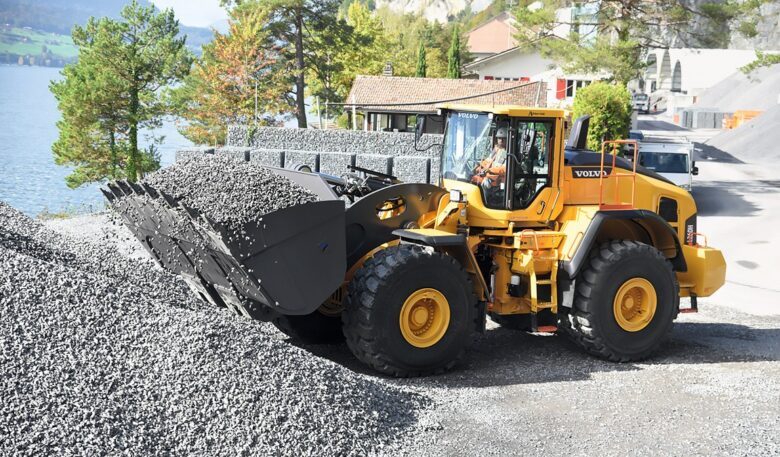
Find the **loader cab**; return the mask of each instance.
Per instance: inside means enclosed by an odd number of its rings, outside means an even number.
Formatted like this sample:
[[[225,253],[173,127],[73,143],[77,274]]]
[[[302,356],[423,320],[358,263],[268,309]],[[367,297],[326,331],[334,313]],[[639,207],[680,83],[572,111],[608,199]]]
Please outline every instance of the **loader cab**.
[[[505,108],[480,111],[478,107],[442,109],[446,121],[441,160],[441,175],[445,189],[477,188],[482,205],[486,210],[511,211],[507,219],[518,220],[550,217],[547,208],[550,193],[557,184],[555,174],[558,169],[556,141],[560,138],[562,119],[550,110],[533,111],[529,109]]]

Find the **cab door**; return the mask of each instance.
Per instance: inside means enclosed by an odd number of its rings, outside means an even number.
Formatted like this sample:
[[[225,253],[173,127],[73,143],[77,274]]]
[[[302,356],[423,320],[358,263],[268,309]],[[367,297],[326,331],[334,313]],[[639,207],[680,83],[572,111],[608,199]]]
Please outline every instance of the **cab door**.
[[[556,118],[513,118],[512,123],[512,144],[510,149],[513,156],[507,173],[507,207],[511,212],[509,221],[532,221],[546,224],[559,213],[563,205],[563,200],[560,195],[560,173],[562,157],[562,121]]]

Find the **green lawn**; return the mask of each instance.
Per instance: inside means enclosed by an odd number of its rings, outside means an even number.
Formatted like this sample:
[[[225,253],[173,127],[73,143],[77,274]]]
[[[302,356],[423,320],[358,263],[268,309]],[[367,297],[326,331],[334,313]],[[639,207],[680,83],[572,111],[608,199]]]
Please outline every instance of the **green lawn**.
[[[21,55],[30,55],[37,56],[41,54],[44,45],[55,56],[66,59],[76,57],[78,53],[76,46],[74,45],[70,36],[56,34],[21,28],[12,28],[0,27],[0,54],[4,52]]]

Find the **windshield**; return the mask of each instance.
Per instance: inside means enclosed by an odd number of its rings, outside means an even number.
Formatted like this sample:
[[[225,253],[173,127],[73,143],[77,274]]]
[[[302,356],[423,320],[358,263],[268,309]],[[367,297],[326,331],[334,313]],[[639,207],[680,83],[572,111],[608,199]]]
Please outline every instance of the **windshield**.
[[[648,95],[646,94],[635,94],[634,97],[635,100],[640,101],[644,101],[648,99]]]
[[[640,152],[640,165],[659,173],[689,173],[688,158],[687,154],[666,153],[652,152]]]
[[[443,156],[442,173],[443,178],[468,182],[472,181],[477,164],[490,157],[492,152],[491,143],[491,120],[487,114],[464,112],[454,112],[449,115],[445,136]]]

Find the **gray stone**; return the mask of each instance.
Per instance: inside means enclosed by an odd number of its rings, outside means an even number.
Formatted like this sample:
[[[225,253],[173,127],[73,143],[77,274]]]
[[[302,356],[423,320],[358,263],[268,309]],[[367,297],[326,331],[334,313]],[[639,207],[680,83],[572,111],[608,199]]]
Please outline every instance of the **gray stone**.
[[[241,161],[249,161],[250,153],[250,149],[246,147],[234,147],[227,146],[216,149],[216,155],[230,158]]]
[[[214,148],[210,147],[191,147],[177,150],[175,154],[175,161],[177,162],[188,159],[196,157],[200,157],[206,154],[214,154]]]
[[[419,183],[429,183],[429,175],[430,159],[427,157],[401,156],[393,158],[392,167],[392,174],[404,182]]]
[[[252,149],[250,152],[250,162],[257,163],[264,166],[283,167],[284,163],[284,150],[268,149]]]
[[[385,155],[375,155],[359,154],[356,158],[356,166],[359,167],[364,168],[386,174],[391,174],[392,168],[392,157]]]
[[[334,152],[322,152],[319,156],[319,171],[323,173],[339,176],[349,172],[348,166],[352,166],[355,165],[355,155],[353,154]]]
[[[319,170],[319,153],[310,151],[292,150],[286,150],[284,154],[284,168],[291,168],[297,165],[307,165],[315,172]]]

